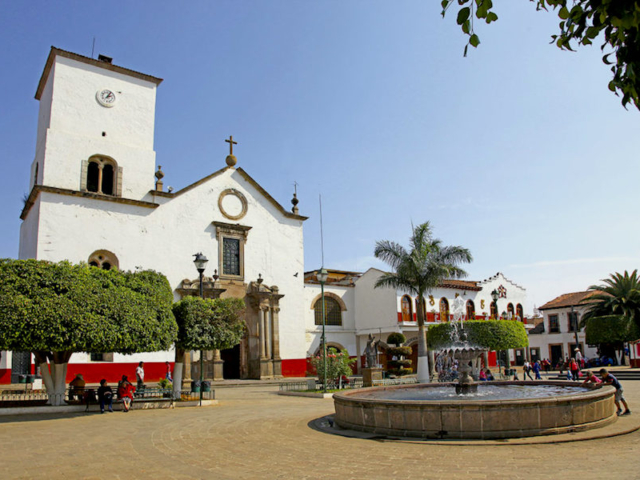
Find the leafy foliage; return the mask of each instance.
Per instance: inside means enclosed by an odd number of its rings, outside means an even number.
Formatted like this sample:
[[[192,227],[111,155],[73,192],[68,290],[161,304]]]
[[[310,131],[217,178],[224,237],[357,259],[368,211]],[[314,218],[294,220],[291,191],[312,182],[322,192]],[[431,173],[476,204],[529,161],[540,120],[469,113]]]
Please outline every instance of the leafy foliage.
[[[406,340],[406,336],[399,332],[393,332],[388,336],[387,341],[387,343],[389,344],[402,345]]]
[[[467,340],[471,345],[488,348],[493,351],[506,350],[516,348],[524,348],[528,346],[528,337],[524,326],[521,322],[510,320],[480,320],[478,321],[468,321],[464,322],[464,329],[467,336]],[[443,349],[451,345],[452,333],[457,324],[451,323],[443,323],[429,327],[428,332],[428,343],[430,348],[435,349]]]
[[[603,34],[602,51],[608,51],[603,57],[603,62],[611,66],[613,77],[609,84],[609,89],[622,97],[621,103],[624,107],[630,102],[640,109],[640,30],[640,6],[636,0],[529,0],[536,4],[537,10],[548,10],[548,6],[556,11],[560,20],[559,27],[560,33],[551,37],[553,41],[560,49],[574,51],[574,45],[591,45],[596,38]],[[469,46],[478,47],[480,40],[474,30],[474,16],[488,24],[499,19],[493,9],[493,0],[441,0],[443,17],[452,4],[457,3],[460,7],[457,16],[457,23],[469,38],[464,50],[465,57]],[[615,55],[615,61],[610,60]]]
[[[357,360],[349,358],[349,354],[346,350],[339,352],[334,347],[329,347],[327,350],[327,359],[326,363],[327,373],[327,380],[337,380],[343,376],[349,376],[353,374],[351,366]],[[311,359],[311,364],[315,369],[320,380],[323,380],[324,376],[324,352],[321,351],[319,355]]]
[[[634,270],[630,275],[626,270],[623,275],[619,273],[611,274],[609,279],[603,279],[604,285],[593,285],[588,289],[594,293],[583,300],[589,307],[583,316],[582,325],[584,325],[592,318],[614,315],[619,316],[623,316],[636,323],[640,327],[640,279],[637,274],[637,270]]]
[[[593,345],[606,344],[620,344],[623,342],[634,341],[640,338],[640,329],[637,324],[627,317],[612,315],[609,316],[595,317],[589,319],[586,324],[585,335],[586,333],[586,342]]]
[[[244,301],[238,298],[208,299],[203,299],[199,297],[187,297],[173,305],[173,310],[178,326],[178,338],[176,342],[176,348],[187,350],[209,350],[230,348],[240,343],[245,331],[245,323],[243,317],[245,306]]]
[[[392,356],[407,356],[411,355],[412,351],[412,348],[408,346],[403,346],[405,347],[391,347],[386,350],[386,353]]]
[[[134,273],[100,269],[83,264],[75,265],[68,262],[52,263],[43,261],[1,259],[0,264],[0,349],[19,351],[63,352],[108,352],[131,353],[164,350],[170,348],[176,338],[177,328],[171,309],[173,299],[170,285],[164,275],[151,271]]]
[[[426,314],[422,306],[425,294],[431,290],[438,287],[442,280],[465,277],[467,273],[457,265],[461,263],[468,263],[472,261],[472,256],[468,249],[458,246],[443,246],[441,240],[433,238],[430,223],[426,222],[414,228],[410,240],[410,250],[406,250],[402,245],[389,241],[377,241],[374,252],[375,256],[392,267],[393,272],[383,274],[376,282],[375,288],[388,287],[407,291],[418,297],[417,320],[419,331],[418,340],[419,356],[426,356],[426,349],[424,329]]]

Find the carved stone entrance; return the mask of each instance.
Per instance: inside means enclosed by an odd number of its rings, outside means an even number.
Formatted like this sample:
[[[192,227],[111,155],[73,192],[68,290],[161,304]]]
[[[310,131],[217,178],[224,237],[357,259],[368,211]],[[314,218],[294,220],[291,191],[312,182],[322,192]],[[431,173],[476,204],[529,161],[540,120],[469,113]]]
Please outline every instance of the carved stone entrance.
[[[261,379],[282,377],[279,338],[279,301],[284,295],[279,294],[279,290],[277,286],[268,287],[262,283],[262,278],[255,282],[251,282],[247,291],[246,302],[247,306],[246,319],[248,330],[248,353],[249,357],[248,368],[248,377]]]
[[[279,301],[282,297],[277,286],[265,286],[261,277],[248,285],[234,280],[221,280],[214,282],[212,278],[204,277],[203,288],[205,298],[235,297],[244,298],[246,306],[245,318],[247,333],[238,346],[221,352],[217,350],[204,352],[203,365],[204,380],[218,380],[234,378],[247,379],[266,379],[282,377],[279,338]],[[192,363],[192,358],[199,357],[199,353],[189,352],[185,356],[184,362],[183,385],[186,389],[192,380],[200,378],[199,361]],[[199,295],[199,281],[184,279],[177,290],[183,297]]]

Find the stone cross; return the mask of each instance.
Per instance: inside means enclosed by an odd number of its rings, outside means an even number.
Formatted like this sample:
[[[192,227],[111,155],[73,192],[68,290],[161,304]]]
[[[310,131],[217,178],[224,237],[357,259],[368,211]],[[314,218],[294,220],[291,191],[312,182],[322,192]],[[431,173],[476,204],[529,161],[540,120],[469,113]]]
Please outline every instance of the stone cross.
[[[236,146],[238,142],[233,141],[233,137],[231,135],[229,139],[225,139],[225,143],[226,142],[230,144],[230,155],[233,155],[233,145],[236,144]]]

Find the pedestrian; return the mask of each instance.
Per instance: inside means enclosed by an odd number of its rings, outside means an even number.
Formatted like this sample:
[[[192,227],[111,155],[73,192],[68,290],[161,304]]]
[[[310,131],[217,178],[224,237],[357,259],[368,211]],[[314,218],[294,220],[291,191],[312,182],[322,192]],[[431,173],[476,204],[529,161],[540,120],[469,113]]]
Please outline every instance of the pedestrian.
[[[538,359],[537,361],[533,363],[532,369],[535,374],[535,379],[537,380],[541,380],[541,367],[542,369],[541,363]]]
[[[118,396],[123,402],[123,410],[125,413],[129,411],[131,407],[131,403],[133,399],[133,394],[135,391],[135,387],[128,381],[128,377],[123,375],[122,380],[119,385],[118,392]]]
[[[478,377],[479,381],[487,381],[487,377],[484,368],[480,368],[479,375]]]
[[[144,388],[144,369],[143,364],[145,363],[141,361],[136,369],[137,389],[140,390]]]
[[[168,381],[173,382],[172,376],[171,365],[169,361],[166,361],[166,373],[165,377]]]
[[[486,371],[486,375],[487,381],[494,381],[494,377],[490,370],[488,368]]]
[[[97,391],[98,398],[100,405],[101,413],[104,413],[106,406],[109,412],[113,413],[112,403],[113,399],[113,391],[111,387],[107,385],[106,379],[102,379],[100,382],[100,386]]]
[[[82,374],[77,374],[73,380],[69,384],[69,400],[77,399],[78,401],[82,400],[84,396],[86,383],[84,379]]]
[[[599,372],[602,378],[603,384],[614,386],[616,390],[615,395],[615,402],[617,409],[617,414],[618,416],[631,414],[631,412],[626,401],[623,396],[623,389],[617,378],[608,372],[608,370],[603,368]],[[621,403],[625,406],[625,410],[623,414],[620,404]]]
[[[578,381],[579,379],[580,368],[575,358],[571,358],[569,365],[569,368],[574,381]]]
[[[525,361],[523,367],[523,380],[525,380],[526,382],[527,377],[531,380],[533,381],[533,377],[532,379],[530,372],[531,370],[531,366],[529,362],[527,361]]]

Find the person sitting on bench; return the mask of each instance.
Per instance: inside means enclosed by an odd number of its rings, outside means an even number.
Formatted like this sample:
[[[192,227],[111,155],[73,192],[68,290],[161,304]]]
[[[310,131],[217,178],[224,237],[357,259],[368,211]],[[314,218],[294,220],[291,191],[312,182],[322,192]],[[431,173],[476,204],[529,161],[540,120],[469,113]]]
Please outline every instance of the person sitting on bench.
[[[76,400],[82,401],[84,396],[86,382],[83,378],[82,374],[77,374],[75,378],[69,384],[69,401]]]
[[[112,403],[113,401],[113,391],[111,387],[107,385],[106,379],[102,379],[100,382],[100,386],[97,391],[98,397],[100,404],[101,413],[104,413],[106,405],[108,407],[108,411],[113,413]]]

